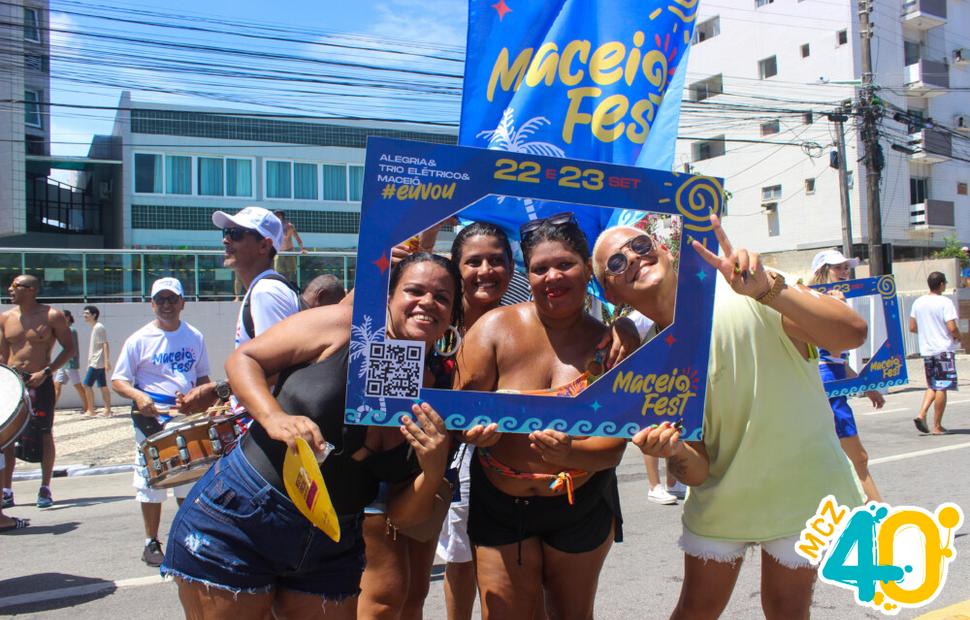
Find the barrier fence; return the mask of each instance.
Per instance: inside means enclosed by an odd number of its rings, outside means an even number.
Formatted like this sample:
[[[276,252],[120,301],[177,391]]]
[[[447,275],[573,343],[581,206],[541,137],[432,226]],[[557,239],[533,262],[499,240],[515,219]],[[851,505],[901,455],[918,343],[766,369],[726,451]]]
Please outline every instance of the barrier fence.
[[[100,250],[0,248],[0,280],[5,290],[17,274],[35,275],[41,282],[39,300],[65,302],[120,302],[145,301],[149,298],[151,285],[159,277],[176,276],[183,284],[186,299],[197,301],[230,300],[241,295],[241,287],[230,268],[223,267],[224,251],[217,250]],[[316,276],[330,274],[337,276],[348,290],[354,285],[357,253],[330,251],[309,253],[285,252],[277,257],[275,268],[301,287]]]

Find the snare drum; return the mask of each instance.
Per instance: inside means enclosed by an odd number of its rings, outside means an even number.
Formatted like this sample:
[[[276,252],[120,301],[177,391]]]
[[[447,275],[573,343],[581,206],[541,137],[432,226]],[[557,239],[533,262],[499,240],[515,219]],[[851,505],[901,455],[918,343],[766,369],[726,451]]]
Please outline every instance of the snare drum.
[[[147,472],[147,486],[156,489],[164,489],[195,481],[222,455],[226,447],[235,441],[240,431],[234,420],[239,416],[223,415],[212,417],[206,413],[199,416],[192,416],[149,437],[139,446],[145,461]]]
[[[0,450],[13,443],[24,430],[29,422],[31,412],[27,389],[18,372],[4,365],[0,365]]]

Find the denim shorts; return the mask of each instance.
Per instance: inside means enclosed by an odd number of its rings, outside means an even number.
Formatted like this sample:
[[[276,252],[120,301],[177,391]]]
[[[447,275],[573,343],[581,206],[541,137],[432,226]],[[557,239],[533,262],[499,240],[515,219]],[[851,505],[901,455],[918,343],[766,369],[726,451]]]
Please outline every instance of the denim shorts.
[[[270,484],[253,468],[240,449],[234,449],[217,462],[193,487],[172,523],[161,573],[234,592],[259,593],[282,589],[321,596],[326,600],[336,602],[357,595],[364,566],[364,546],[361,527],[361,513],[340,516],[341,540],[337,544],[304,517],[285,494]]]
[[[106,375],[105,368],[99,368],[89,367],[83,381],[83,384],[88,387],[92,387],[96,385],[100,388],[106,387]]]

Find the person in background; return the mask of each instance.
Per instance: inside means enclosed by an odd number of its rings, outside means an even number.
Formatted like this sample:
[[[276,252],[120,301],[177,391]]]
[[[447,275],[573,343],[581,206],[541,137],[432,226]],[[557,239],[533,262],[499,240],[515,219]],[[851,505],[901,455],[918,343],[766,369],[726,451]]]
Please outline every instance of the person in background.
[[[868,468],[868,454],[861,441],[852,410],[845,396],[828,398],[834,415],[835,429],[843,450],[852,462],[860,479],[868,501],[883,501]],[[849,280],[851,274],[850,270],[858,265],[858,259],[849,259],[837,250],[826,250],[816,254],[812,262],[812,273],[811,284],[824,284]],[[857,373],[850,367],[848,351],[832,352],[820,347],[819,352],[819,369],[822,383],[856,377]],[[884,397],[878,391],[871,390],[865,393],[876,409],[882,408],[885,402]],[[844,294],[834,289],[829,294],[845,302]]]
[[[111,385],[119,395],[132,403],[131,417],[134,426],[136,459],[133,484],[137,492],[135,498],[140,506],[146,538],[141,558],[147,565],[157,567],[162,563],[163,555],[158,535],[162,505],[168,494],[167,489],[149,488],[145,458],[139,446],[150,436],[162,430],[171,417],[167,412],[176,405],[176,394],[189,391],[195,385],[208,382],[209,364],[204,338],[200,331],[179,318],[185,306],[183,287],[177,278],[165,277],[154,281],[151,291],[151,309],[156,317],[127,338],[119,355]],[[172,488],[179,505],[191,488],[191,483]]]
[[[324,274],[314,278],[305,287],[301,295],[304,304],[307,308],[311,308],[338,303],[346,296],[346,291],[338,278],[331,274]]]
[[[89,408],[87,401],[87,394],[81,381],[79,373],[79,346],[77,330],[73,327],[74,323],[74,319],[72,313],[68,310],[64,310],[63,313],[67,321],[71,334],[72,341],[74,346],[74,354],[67,363],[67,364],[56,372],[54,378],[55,402],[55,408],[61,394],[62,387],[66,384],[74,386],[78,393],[82,404],[82,411],[87,411]]]
[[[301,254],[307,254],[302,240],[294,224],[286,218],[285,212],[281,210],[277,210],[273,212],[283,225],[283,239],[279,252],[289,252],[294,250],[294,239],[297,243]],[[288,278],[296,280],[296,256],[285,256],[277,255],[274,265],[275,270]]]
[[[86,402],[87,408],[84,413],[91,416],[97,415],[94,409],[95,404],[93,386],[97,385],[100,389],[102,395],[104,407],[102,414],[106,417],[111,417],[111,391],[107,384],[107,374],[111,369],[108,335],[105,326],[99,321],[100,313],[99,309],[92,305],[84,306],[82,317],[92,328],[89,344],[88,367],[83,383],[86,394]]]
[[[934,409],[932,434],[936,435],[948,433],[942,425],[942,420],[947,401],[947,391],[957,390],[957,376],[954,351],[959,348],[961,335],[957,323],[958,317],[956,308],[951,300],[943,295],[948,281],[943,273],[934,271],[927,278],[929,293],[922,296],[913,303],[909,320],[909,331],[918,334],[919,350],[923,359],[927,388],[917,416],[913,421],[920,433],[931,433],[925,421],[931,405]]]

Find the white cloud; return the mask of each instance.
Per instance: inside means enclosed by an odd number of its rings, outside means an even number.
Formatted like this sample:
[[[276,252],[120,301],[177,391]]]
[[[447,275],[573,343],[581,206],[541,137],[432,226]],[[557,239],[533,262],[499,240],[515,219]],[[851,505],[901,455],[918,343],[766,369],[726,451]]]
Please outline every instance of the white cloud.
[[[390,0],[376,6],[377,18],[371,29],[373,34],[391,39],[438,45],[464,47],[466,37],[467,3],[450,0]]]

